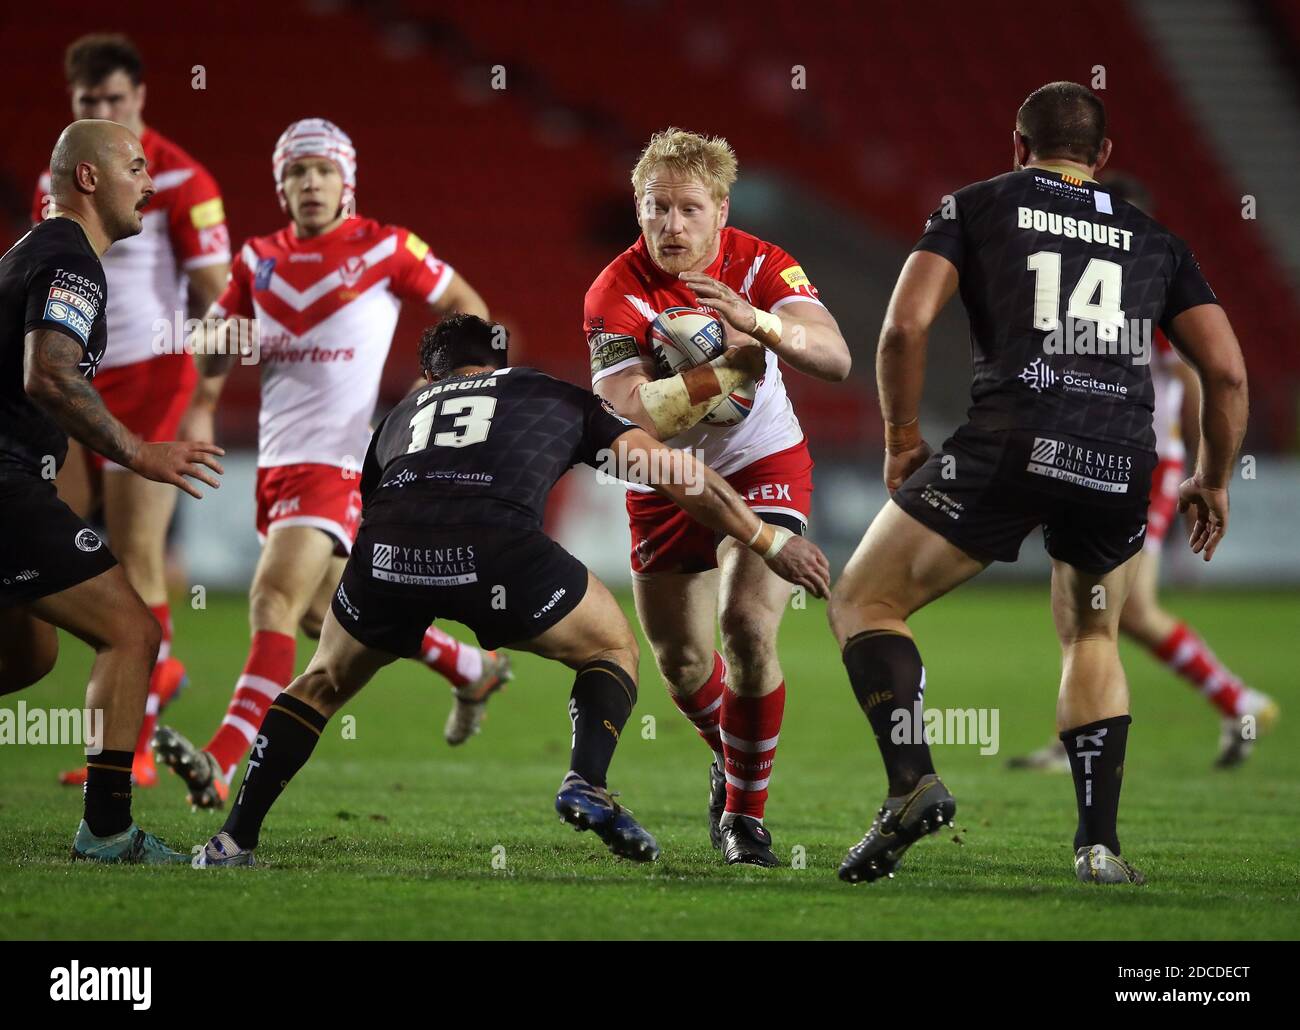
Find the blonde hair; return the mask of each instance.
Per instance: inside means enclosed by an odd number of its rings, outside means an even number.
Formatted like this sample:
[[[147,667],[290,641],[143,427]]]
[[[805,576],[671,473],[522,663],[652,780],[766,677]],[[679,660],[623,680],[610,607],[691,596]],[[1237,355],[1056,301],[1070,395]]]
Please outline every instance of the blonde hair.
[[[642,196],[647,183],[655,169],[662,167],[685,177],[700,181],[711,193],[715,201],[719,203],[726,198],[737,177],[738,162],[731,146],[723,137],[709,137],[671,126],[652,135],[632,171],[631,179],[637,199]]]

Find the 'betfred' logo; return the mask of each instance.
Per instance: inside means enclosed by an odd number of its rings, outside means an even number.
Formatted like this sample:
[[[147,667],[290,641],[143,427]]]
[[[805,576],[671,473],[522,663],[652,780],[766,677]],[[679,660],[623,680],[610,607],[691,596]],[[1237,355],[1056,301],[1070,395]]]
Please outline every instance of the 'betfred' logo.
[[[85,318],[93,320],[97,312],[94,304],[86,298],[72,291],[57,287],[52,287],[48,296],[50,300],[70,305],[80,311]]]

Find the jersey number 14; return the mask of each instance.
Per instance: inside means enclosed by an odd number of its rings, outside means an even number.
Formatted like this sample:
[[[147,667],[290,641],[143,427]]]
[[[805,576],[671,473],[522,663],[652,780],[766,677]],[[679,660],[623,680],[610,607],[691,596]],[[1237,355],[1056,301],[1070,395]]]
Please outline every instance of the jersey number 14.
[[[1090,321],[1096,323],[1098,338],[1107,341],[1117,341],[1124,319],[1124,313],[1121,307],[1122,269],[1118,263],[1093,257],[1088,263],[1071,293],[1065,315],[1072,321]],[[1055,252],[1039,251],[1028,256],[1027,266],[1035,275],[1033,322],[1036,330],[1051,332],[1059,327],[1061,287],[1061,255]]]
[[[409,424],[412,431],[412,440],[406,453],[414,453],[423,450],[431,441],[434,446],[459,448],[483,442],[488,437],[497,398],[489,396],[470,396],[466,397],[449,397],[429,404],[414,415]],[[455,416],[451,429],[431,435],[436,414]]]

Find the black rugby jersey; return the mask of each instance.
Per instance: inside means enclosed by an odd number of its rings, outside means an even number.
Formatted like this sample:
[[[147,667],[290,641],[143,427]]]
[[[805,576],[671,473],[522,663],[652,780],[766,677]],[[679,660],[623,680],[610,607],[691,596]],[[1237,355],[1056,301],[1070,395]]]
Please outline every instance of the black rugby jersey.
[[[446,379],[412,392],[388,414],[373,435],[362,473],[363,519],[428,526],[498,525],[540,528],[547,496],[557,480],[578,462],[597,466],[605,460],[601,453],[636,425],[616,415],[591,392],[527,367],[508,367],[484,374]]]
[[[1154,333],[1187,308],[1217,301],[1186,243],[1134,206],[1111,198],[1104,185],[1045,168],[1027,168],[963,187],[931,215],[916,249],[934,252],[950,260],[959,270],[959,290],[969,317],[973,367],[969,424],[987,430],[1041,429],[1154,450],[1152,415],[1154,396],[1149,367],[1154,353]]]
[[[51,456],[56,470],[62,464],[67,450],[67,435],[50,417],[30,400],[24,389],[24,341],[27,333],[36,329],[54,330],[67,336],[81,347],[80,371],[88,379],[93,377],[107,343],[105,316],[107,289],[102,266],[79,223],[61,216],[44,221],[25,234],[0,260],[0,475],[45,474]]]

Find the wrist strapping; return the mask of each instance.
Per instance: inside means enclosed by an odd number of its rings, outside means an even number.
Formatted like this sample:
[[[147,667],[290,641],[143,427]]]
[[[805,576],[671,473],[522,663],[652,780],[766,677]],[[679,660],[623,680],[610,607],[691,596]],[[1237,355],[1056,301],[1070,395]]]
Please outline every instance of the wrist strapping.
[[[773,540],[771,544],[762,556],[765,560],[769,560],[775,557],[784,547],[794,535],[791,531],[782,527],[776,526]]]
[[[753,537],[749,541],[747,546],[765,560],[769,560],[779,553],[794,534],[789,530],[782,527],[761,522]]]
[[[774,346],[781,341],[783,330],[783,324],[778,316],[767,311],[754,307],[755,325],[750,335],[769,347]]]
[[[744,371],[728,366],[720,356],[708,363],[667,378],[645,382],[638,389],[643,407],[658,431],[660,439],[668,439],[695,425],[734,391],[750,381]]]

